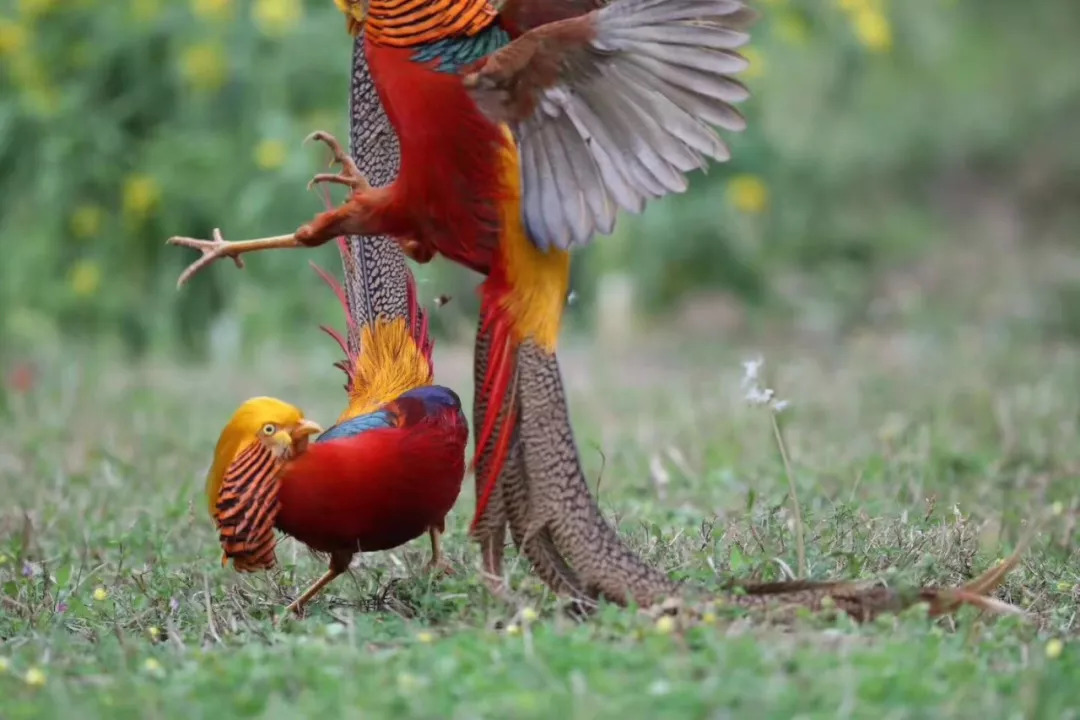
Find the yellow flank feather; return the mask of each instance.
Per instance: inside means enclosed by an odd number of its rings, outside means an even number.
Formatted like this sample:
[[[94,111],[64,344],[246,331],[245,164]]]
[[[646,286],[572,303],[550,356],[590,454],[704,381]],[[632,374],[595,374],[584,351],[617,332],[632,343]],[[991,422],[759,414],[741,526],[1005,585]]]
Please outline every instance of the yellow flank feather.
[[[214,454],[214,460],[206,479],[206,491],[209,511],[212,518],[215,514],[217,501],[226,474],[234,459],[253,444],[260,441],[260,434],[267,425],[275,425],[276,434],[298,426],[304,418],[303,412],[297,408],[277,399],[269,397],[254,397],[244,402],[221,432]]]
[[[410,390],[432,384],[432,368],[416,343],[405,319],[401,318],[387,319],[379,316],[372,324],[365,325],[361,330],[360,353],[354,369],[348,407],[337,421],[341,422],[375,410]]]
[[[518,341],[532,337],[545,351],[552,352],[556,349],[564,305],[569,286],[570,254],[566,251],[554,248],[544,252],[537,248],[527,236],[521,208],[520,161],[510,129],[504,124],[501,128],[508,141],[502,148],[504,181],[511,190],[511,198],[502,204],[500,247],[510,290],[503,301],[503,306],[513,318]]]

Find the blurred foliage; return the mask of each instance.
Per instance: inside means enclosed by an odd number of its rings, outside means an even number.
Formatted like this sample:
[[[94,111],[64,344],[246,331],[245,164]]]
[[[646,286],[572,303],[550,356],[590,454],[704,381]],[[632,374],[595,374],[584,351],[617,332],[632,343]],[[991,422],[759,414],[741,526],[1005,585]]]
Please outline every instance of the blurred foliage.
[[[242,273],[223,263],[177,294],[174,278],[193,255],[162,244],[172,233],[206,237],[216,225],[234,239],[287,232],[321,209],[321,198],[303,185],[325,159],[321,149],[301,149],[300,140],[314,128],[345,134],[350,45],[340,13],[329,0],[65,0],[1,0],[0,10],[0,236],[4,237],[0,281],[0,335],[8,349],[56,343],[62,337],[115,338],[134,354],[160,344],[199,353],[218,317],[225,332],[247,338],[272,335],[315,321],[340,320],[332,298],[294,252],[267,253],[250,261]],[[1005,0],[760,0],[761,17],[748,50],[749,130],[730,139],[734,159],[693,178],[690,193],[655,203],[640,217],[624,217],[614,237],[598,239],[575,266],[576,313],[587,306],[596,275],[616,269],[633,274],[648,309],[663,310],[693,287],[721,287],[751,303],[768,304],[776,299],[776,279],[802,272],[829,298],[858,312],[878,271],[948,239],[934,212],[934,178],[958,167],[1005,179],[1036,157],[1044,162],[1042,189],[1080,176],[1080,143],[1070,142],[1080,107],[1080,54],[1072,43],[1080,28],[1074,0],[1017,3]],[[475,278],[439,260],[418,270],[425,294],[459,297],[436,317],[436,330],[476,317]],[[328,267],[338,266],[332,247],[304,254]]]

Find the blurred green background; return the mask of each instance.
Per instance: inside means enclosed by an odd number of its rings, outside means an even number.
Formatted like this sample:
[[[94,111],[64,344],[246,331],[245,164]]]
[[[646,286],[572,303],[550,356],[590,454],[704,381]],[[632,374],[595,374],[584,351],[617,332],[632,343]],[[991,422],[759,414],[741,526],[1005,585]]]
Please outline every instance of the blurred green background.
[[[772,321],[828,334],[915,315],[947,325],[955,320],[936,299],[985,298],[1008,278],[1026,277],[1022,293],[999,297],[992,312],[1025,330],[1066,338],[1080,336],[1080,287],[1075,264],[1080,213],[1080,16],[1074,0],[760,0],[762,14],[749,49],[749,130],[730,139],[734,160],[693,179],[690,193],[655,203],[640,217],[624,216],[615,235],[581,253],[575,268],[571,324],[590,330],[629,288],[635,324],[662,320],[718,333]],[[172,233],[205,237],[217,225],[233,240],[289,231],[320,210],[320,197],[303,186],[326,159],[322,148],[300,146],[302,137],[319,127],[344,136],[350,45],[341,16],[330,0],[0,0],[0,362],[78,346],[81,339],[137,355],[158,351],[196,357],[213,350],[215,332],[244,348],[272,338],[286,343],[294,329],[341,319],[332,297],[296,253],[267,253],[252,259],[243,273],[222,263],[177,293],[174,279],[194,255],[162,244]],[[477,278],[440,260],[417,270],[426,301],[445,294],[454,299],[433,318],[441,336],[469,332],[475,319]],[[332,246],[307,256],[337,270]],[[965,322],[978,318],[971,306],[956,312]]]

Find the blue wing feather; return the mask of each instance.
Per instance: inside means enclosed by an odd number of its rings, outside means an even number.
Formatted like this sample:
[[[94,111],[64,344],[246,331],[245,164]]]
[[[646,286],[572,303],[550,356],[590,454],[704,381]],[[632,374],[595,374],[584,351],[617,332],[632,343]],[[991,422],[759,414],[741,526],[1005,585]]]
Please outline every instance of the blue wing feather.
[[[392,428],[397,426],[397,414],[390,409],[381,409],[376,411],[355,417],[333,426],[324,431],[315,442],[320,442],[353,437],[369,430],[381,428]]]
[[[321,434],[315,442],[321,442],[353,437],[374,429],[394,428],[412,424],[423,417],[436,414],[447,409],[461,410],[460,397],[452,390],[444,386],[432,385],[412,389],[404,393],[396,399],[378,410],[355,417],[330,427]]]

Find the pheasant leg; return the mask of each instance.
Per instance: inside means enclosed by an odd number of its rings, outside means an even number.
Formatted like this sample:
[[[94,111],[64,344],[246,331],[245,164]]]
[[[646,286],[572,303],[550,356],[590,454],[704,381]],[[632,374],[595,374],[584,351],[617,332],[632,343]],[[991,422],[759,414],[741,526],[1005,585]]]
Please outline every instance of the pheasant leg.
[[[181,274],[176,285],[180,289],[193,275],[222,258],[232,258],[238,267],[243,268],[241,255],[265,249],[290,248],[305,246],[293,234],[241,241],[225,241],[219,229],[214,228],[211,241],[187,237],[175,236],[168,239],[168,244],[196,249],[202,253],[202,257],[189,265]]]
[[[431,527],[428,531],[431,544],[432,555],[430,560],[425,566],[426,572],[432,573],[439,572],[450,575],[454,574],[454,570],[442,551],[441,544],[441,533],[437,528]]]
[[[342,571],[337,570],[332,567],[306,590],[299,598],[285,608],[298,616],[303,614],[304,606],[322,590],[327,585],[340,575]]]

